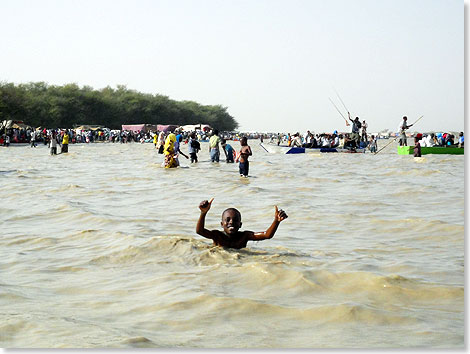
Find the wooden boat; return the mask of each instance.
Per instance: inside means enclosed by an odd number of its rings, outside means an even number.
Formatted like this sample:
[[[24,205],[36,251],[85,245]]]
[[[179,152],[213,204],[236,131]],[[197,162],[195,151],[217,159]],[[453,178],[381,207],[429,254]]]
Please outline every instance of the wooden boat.
[[[436,146],[434,147],[421,147],[421,153],[422,155],[431,154],[444,154],[463,155],[464,153],[464,148],[454,147],[446,147]],[[414,153],[414,146],[398,146],[397,151],[399,155],[413,155]]]
[[[288,154],[313,153],[364,153],[366,149],[364,148],[357,148],[354,152],[348,149],[340,148],[328,148],[324,147],[320,148],[311,148],[295,147],[291,147],[283,145],[279,145],[269,144],[260,143],[260,145],[265,151],[269,153]]]

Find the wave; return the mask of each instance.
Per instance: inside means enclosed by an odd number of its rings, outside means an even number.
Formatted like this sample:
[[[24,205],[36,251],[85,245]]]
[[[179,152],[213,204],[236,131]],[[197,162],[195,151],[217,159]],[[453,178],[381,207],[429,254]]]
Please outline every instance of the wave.
[[[454,224],[439,220],[430,220],[418,218],[408,218],[392,220],[379,219],[375,218],[370,218],[368,221],[372,229],[380,227],[380,229],[389,231],[390,232],[398,232],[408,236],[406,237],[413,237],[413,233],[427,233],[432,232],[432,235],[438,235],[443,239],[447,239],[449,235],[457,235],[459,234],[464,235],[464,225]],[[421,235],[416,235],[416,237],[421,237]]]
[[[70,202],[67,204],[60,204],[52,208],[36,209],[28,210],[28,214],[16,215],[4,220],[7,222],[28,222],[29,226],[36,224],[43,225],[43,220],[49,220],[49,222],[57,222],[63,224],[67,224],[69,228],[71,223],[90,224],[97,226],[105,226],[116,223],[111,217],[105,217],[98,215],[92,210],[87,210],[86,205],[75,202]]]
[[[262,300],[256,300],[245,298],[237,298],[207,295],[202,295],[183,301],[179,301],[160,306],[158,310],[162,317],[166,317],[176,313],[187,313],[188,317],[184,321],[194,321],[202,314],[219,314],[220,318],[238,322],[256,318],[268,318],[272,321],[292,321],[325,323],[361,323],[377,325],[387,325],[395,323],[408,324],[418,322],[414,318],[366,305],[352,302],[333,305],[322,305],[305,308],[267,303]],[[131,311],[146,312],[145,307]],[[186,309],[192,308],[190,314]]]
[[[399,275],[385,275],[362,271],[338,272],[316,269],[325,266],[324,258],[328,255],[320,253],[300,253],[286,249],[268,249],[258,250],[248,249],[238,250],[224,249],[210,244],[203,240],[190,238],[159,236],[151,239],[138,246],[132,245],[119,250],[114,250],[108,254],[90,259],[90,264],[108,265],[113,266],[117,264],[124,266],[128,265],[143,264],[148,265],[173,263],[172,269],[177,269],[181,266],[185,269],[201,272],[201,276],[208,276],[217,293],[217,285],[227,280],[212,273],[221,272],[233,280],[233,286],[241,286],[250,293],[259,291],[276,293],[281,289],[289,289],[292,297],[307,297],[317,294],[336,296],[340,294],[350,296],[361,296],[366,293],[370,297],[385,299],[398,299],[402,301],[433,301],[445,298],[461,301],[464,295],[463,287],[429,283],[419,279],[409,278]]]
[[[123,340],[120,342],[124,347],[135,348],[155,348],[160,346],[157,344],[145,337],[139,336],[141,337],[134,337]]]

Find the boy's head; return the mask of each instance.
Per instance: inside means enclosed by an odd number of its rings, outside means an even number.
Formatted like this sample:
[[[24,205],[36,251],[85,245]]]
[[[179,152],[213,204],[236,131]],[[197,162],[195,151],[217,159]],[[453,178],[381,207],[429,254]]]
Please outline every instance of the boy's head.
[[[237,209],[233,208],[227,208],[222,214],[221,226],[223,227],[225,234],[230,235],[236,234],[241,227],[242,225],[240,212]]]
[[[222,145],[226,145],[226,139],[221,139],[221,143]]]

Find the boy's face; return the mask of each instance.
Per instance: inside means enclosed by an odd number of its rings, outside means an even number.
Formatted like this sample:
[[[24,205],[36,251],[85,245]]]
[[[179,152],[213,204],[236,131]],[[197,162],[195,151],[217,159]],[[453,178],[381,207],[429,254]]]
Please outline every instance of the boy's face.
[[[221,226],[223,227],[224,231],[227,235],[232,235],[236,234],[242,225],[241,219],[239,213],[233,210],[227,210],[222,216]]]

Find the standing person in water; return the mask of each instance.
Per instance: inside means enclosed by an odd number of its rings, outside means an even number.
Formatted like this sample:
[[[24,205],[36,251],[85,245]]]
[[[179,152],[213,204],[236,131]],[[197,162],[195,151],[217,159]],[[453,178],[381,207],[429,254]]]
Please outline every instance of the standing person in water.
[[[211,161],[211,162],[215,162],[219,163],[220,152],[219,151],[220,137],[218,136],[219,132],[216,128],[213,133],[213,134],[209,140],[209,150]]]
[[[197,153],[199,152],[200,148],[200,144],[197,140],[195,131],[190,134],[190,138],[188,144],[188,152],[190,156],[191,160],[191,163],[197,163],[198,161]]]
[[[174,144],[174,153],[175,157],[174,157],[176,161],[176,165],[178,166],[180,165],[179,160],[179,154],[183,155],[187,160],[188,158],[188,156],[183,153],[180,149],[180,145],[183,139],[183,137],[180,133],[177,137],[176,135],[176,140]]]
[[[178,166],[177,164],[177,160],[175,158],[175,148],[176,136],[172,133],[170,133],[166,139],[164,147],[164,154],[165,158],[164,159],[163,166],[166,168],[174,168]]]
[[[227,208],[222,214],[222,218],[221,225],[224,231],[216,230],[209,230],[205,228],[205,219],[206,215],[210,209],[214,198],[209,201],[205,200],[200,203],[199,208],[201,212],[196,228],[196,233],[206,238],[212,239],[215,245],[230,248],[240,249],[246,247],[248,241],[258,241],[272,238],[274,235],[281,221],[285,220],[289,216],[282,210],[275,206],[275,211],[274,220],[270,227],[265,232],[239,231],[242,225],[240,212],[234,208]]]
[[[414,157],[421,157],[421,152],[420,137],[416,136],[414,139],[415,144],[414,149]]]
[[[57,139],[57,135],[56,131],[53,130],[51,134],[50,145],[50,154],[53,155],[57,155],[57,147],[58,143]]]
[[[164,131],[160,131],[158,135],[156,148],[157,148],[159,154],[163,154],[164,150],[165,140],[165,135]]]
[[[68,153],[69,136],[68,131],[69,130],[65,130],[62,141],[61,153]]]
[[[252,154],[251,148],[247,143],[247,139],[246,137],[242,137],[240,141],[241,147],[240,154],[238,159],[239,163],[239,170],[240,176],[248,177],[249,167],[249,163],[248,158],[253,155]]]
[[[31,135],[30,142],[31,143],[30,147],[36,147],[36,133],[34,130]]]

